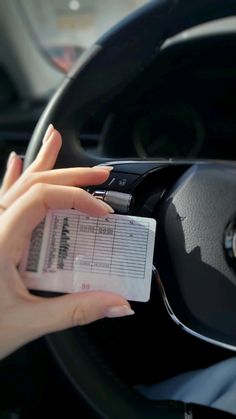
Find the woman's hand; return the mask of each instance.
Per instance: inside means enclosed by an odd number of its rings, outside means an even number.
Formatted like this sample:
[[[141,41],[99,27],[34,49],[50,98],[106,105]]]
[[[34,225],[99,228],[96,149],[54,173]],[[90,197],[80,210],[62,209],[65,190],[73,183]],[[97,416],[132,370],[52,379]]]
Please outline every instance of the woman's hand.
[[[81,168],[63,169],[50,171],[54,165],[61,146],[61,136],[54,128],[50,126],[38,155],[35,160],[23,174],[21,174],[22,166],[20,158],[13,154],[10,157],[0,193],[1,224],[0,231],[0,359],[24,344],[45,334],[77,325],[82,325],[104,317],[117,317],[133,314],[128,302],[119,295],[105,292],[92,292],[72,294],[54,298],[45,298],[37,297],[29,293],[22,281],[20,274],[17,268],[20,262],[32,231],[35,227],[46,215],[49,208],[61,209],[74,208],[94,216],[104,216],[113,210],[103,202],[97,200],[84,190],[74,186],[82,186],[102,183],[108,178],[110,170],[103,168]]]
[[[97,168],[76,168],[52,170],[56,162],[62,143],[61,136],[58,131],[54,129],[52,125],[50,125],[45,135],[42,146],[34,162],[21,174],[22,168],[22,163],[20,158],[15,153],[11,153],[9,159],[7,166],[7,170],[4,178],[0,192],[0,209],[9,208],[14,201],[28,190],[34,185],[39,183],[50,184],[65,186],[83,186],[91,184],[99,184],[104,182],[109,175],[110,169],[109,167]]]

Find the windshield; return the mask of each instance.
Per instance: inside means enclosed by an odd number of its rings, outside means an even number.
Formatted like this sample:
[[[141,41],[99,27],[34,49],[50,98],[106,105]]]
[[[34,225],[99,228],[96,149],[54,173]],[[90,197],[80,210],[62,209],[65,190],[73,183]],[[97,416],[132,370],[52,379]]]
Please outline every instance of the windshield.
[[[66,72],[68,71],[82,52],[92,44],[105,32],[116,23],[124,17],[142,5],[148,2],[148,0],[49,0],[16,0],[17,3],[21,10],[21,14],[28,28],[40,47],[47,53],[50,58],[58,67]]]

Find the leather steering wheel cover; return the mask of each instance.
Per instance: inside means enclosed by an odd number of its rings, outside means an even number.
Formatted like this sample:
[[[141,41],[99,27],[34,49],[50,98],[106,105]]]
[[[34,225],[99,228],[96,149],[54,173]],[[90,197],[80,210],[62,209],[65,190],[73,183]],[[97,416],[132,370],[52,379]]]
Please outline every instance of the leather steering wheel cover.
[[[236,0],[199,0],[195,2],[187,0],[160,0],[151,2],[130,16],[103,37],[80,58],[74,69],[65,79],[63,83],[49,103],[38,123],[27,151],[25,159],[25,168],[29,165],[35,157],[40,146],[46,128],[51,121],[62,133],[64,146],[60,155],[59,166],[93,165],[106,160],[86,154],[78,143],[74,126],[75,111],[78,116],[77,127],[103,103],[110,100],[118,93],[151,62],[157,55],[163,42],[169,37],[192,26],[236,13]],[[173,402],[151,402],[138,395],[112,375],[106,368],[97,355],[88,350],[88,345],[81,329],[80,345],[72,329],[66,331],[53,334],[47,337],[48,344],[62,368],[74,386],[100,416],[104,418],[171,418],[175,419],[186,417],[187,409],[185,403]]]

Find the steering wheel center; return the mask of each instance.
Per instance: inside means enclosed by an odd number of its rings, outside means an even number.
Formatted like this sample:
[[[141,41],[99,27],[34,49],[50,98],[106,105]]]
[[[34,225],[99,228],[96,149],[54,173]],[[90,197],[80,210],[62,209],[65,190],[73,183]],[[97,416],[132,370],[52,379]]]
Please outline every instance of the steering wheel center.
[[[226,258],[229,264],[234,271],[236,271],[236,216],[234,215],[227,225],[225,230],[224,237],[224,246]]]

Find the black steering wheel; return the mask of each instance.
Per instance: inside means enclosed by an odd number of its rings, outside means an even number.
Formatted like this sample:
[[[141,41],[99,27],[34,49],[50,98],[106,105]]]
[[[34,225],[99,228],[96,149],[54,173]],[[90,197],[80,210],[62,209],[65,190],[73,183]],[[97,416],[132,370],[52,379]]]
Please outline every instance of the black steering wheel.
[[[227,348],[236,350],[236,274],[236,166],[235,162],[179,161],[139,161],[114,161],[112,193],[120,192],[118,178],[122,175],[127,181],[122,197],[128,194],[134,196],[134,206],[124,209],[134,214],[156,217],[158,221],[157,240],[154,258],[153,280],[158,282],[167,308],[173,319],[192,334]],[[157,0],[149,3],[134,13],[102,38],[81,56],[73,70],[67,76],[45,110],[34,132],[25,157],[25,168],[30,164],[38,152],[46,128],[51,121],[62,133],[63,145],[57,167],[88,166],[106,162],[106,158],[88,154],[82,148],[78,139],[78,128],[102,106],[110,101],[147,68],[157,56],[165,40],[186,29],[205,22],[236,14],[236,0]],[[115,378],[88,346],[87,340],[79,330],[70,329],[47,337],[48,343],[56,358],[75,388],[102,418],[151,418],[232,417],[207,408],[179,402],[155,402],[146,400],[120,380]],[[112,188],[106,184],[101,186],[104,192]]]

